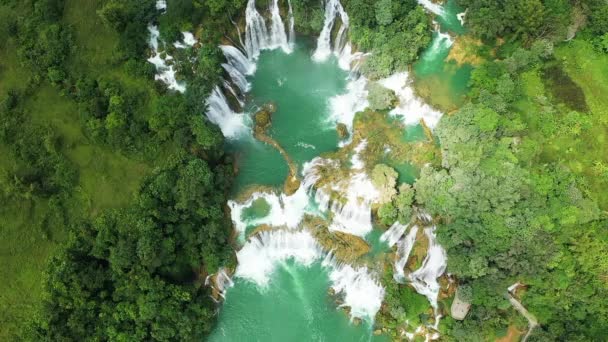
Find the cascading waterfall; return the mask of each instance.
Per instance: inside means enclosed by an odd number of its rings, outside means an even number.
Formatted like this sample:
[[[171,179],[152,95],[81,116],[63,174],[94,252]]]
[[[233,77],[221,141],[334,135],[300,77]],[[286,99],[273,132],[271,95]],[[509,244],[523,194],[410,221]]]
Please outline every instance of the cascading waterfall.
[[[181,49],[184,49],[189,47],[193,47],[197,42],[197,41],[193,34],[190,32],[184,31],[186,32],[182,32],[182,37],[183,35],[182,41],[178,41],[173,43],[174,47]]]
[[[349,81],[346,87],[346,93],[332,97],[329,101],[330,110],[330,114],[328,119],[332,122],[340,123],[344,124],[352,136],[353,121],[356,113],[362,111],[370,105],[367,99],[368,92],[366,88],[367,80],[363,75],[357,79]],[[342,146],[350,142],[349,140],[340,145]]]
[[[436,110],[416,97],[414,90],[409,84],[408,72],[397,73],[379,81],[378,82],[383,86],[394,91],[399,100],[399,105],[390,111],[389,114],[402,117],[405,124],[412,125],[418,124],[422,118],[428,127],[434,128],[440,120],[442,113]]]
[[[221,268],[215,276],[214,284],[212,284],[213,287],[222,298],[225,298],[225,294],[228,289],[234,285],[233,281],[228,274],[226,268]],[[208,286],[209,277],[208,277],[205,282]]]
[[[229,139],[233,139],[246,134],[250,130],[246,124],[247,116],[241,113],[237,113],[232,110],[228,104],[226,97],[217,85],[212,91],[210,95],[206,100],[207,108],[206,114],[209,120],[219,126],[224,136]]]
[[[245,37],[246,35],[245,43],[247,54],[250,59],[257,59],[261,50],[267,48],[269,45],[269,35],[264,18],[258,12],[255,4],[255,0],[249,0],[246,9],[246,28]]]
[[[343,37],[349,25],[349,19],[339,0],[327,0],[325,6],[325,14],[324,25],[317,41],[317,47],[313,55],[313,59],[319,62],[324,61],[332,54],[331,39],[331,35],[337,16],[339,16],[342,22],[336,42],[333,53],[340,54],[342,47],[339,43],[344,39]]]
[[[440,286],[437,280],[445,271],[447,264],[447,258],[446,253],[442,246],[437,243],[435,231],[437,227],[433,226],[425,228],[425,234],[429,242],[429,247],[425,258],[420,268],[409,275],[411,283],[419,294],[425,295],[433,307],[433,308],[437,309],[437,298],[440,290]]]
[[[318,206],[318,210],[322,212],[330,210],[332,214],[332,219],[328,228],[331,231],[339,231],[358,236],[363,237],[373,229],[371,211],[371,207],[379,198],[379,192],[363,170],[364,166],[363,161],[359,159],[358,154],[362,152],[366,145],[364,140],[355,149],[354,162],[351,169],[349,177],[333,182],[333,184],[318,188],[314,188],[320,177],[320,170],[325,169],[326,171],[340,168],[340,164],[336,161],[317,157],[305,165],[303,188],[306,188],[309,194],[314,194],[314,199]],[[332,201],[330,193],[334,194],[336,198]]]
[[[465,11],[457,14],[457,18],[461,25],[464,26],[465,24],[465,20],[468,10],[467,8]]]
[[[258,58],[261,50],[270,49],[281,48],[284,52],[288,53],[292,51],[291,39],[295,39],[295,33],[293,33],[293,28],[294,24],[292,11],[289,18],[290,24],[290,38],[288,39],[283,21],[280,15],[278,0],[271,0],[269,9],[271,17],[270,33],[267,27],[264,19],[257,10],[254,0],[249,0],[246,9],[246,21],[245,44],[248,57],[253,60]]]
[[[278,230],[261,232],[249,240],[237,253],[238,265],[235,273],[235,277],[246,279],[262,287],[268,286],[271,276],[278,264],[291,259],[306,267],[322,260],[322,265],[329,270],[330,285],[336,293],[343,297],[344,302],[341,306],[350,308],[351,317],[373,320],[381,305],[384,294],[384,289],[366,267],[354,268],[350,265],[340,264],[333,259],[330,254],[326,254],[308,231],[295,231]]]
[[[389,247],[393,246],[398,242],[405,232],[408,226],[402,224],[396,221],[390,228],[381,235],[380,240],[382,242],[386,242]]]
[[[264,224],[275,227],[285,227],[295,229],[300,223],[304,215],[308,212],[307,207],[309,203],[309,198],[304,187],[300,187],[293,195],[289,196],[282,194],[278,195],[273,192],[255,192],[247,201],[240,203],[232,200],[228,201],[228,205],[231,210],[231,218],[235,226],[236,230],[243,239],[245,231],[248,226],[258,226]],[[269,213],[263,217],[259,217],[245,222],[242,217],[243,210],[252,205],[255,200],[263,199],[269,205],[270,209]]]
[[[229,75],[233,84],[237,86],[242,94],[247,93],[250,89],[250,84],[246,78],[247,75],[252,75],[255,71],[256,67],[254,63],[253,63],[244,56],[240,50],[232,46],[226,45],[221,45],[220,47],[228,63],[222,63],[222,66]]]
[[[438,4],[434,3],[430,0],[418,0],[418,3],[422,6],[427,10],[432,13],[439,16],[444,16],[445,12],[442,6]]]
[[[270,7],[271,19],[271,26],[270,47],[271,49],[280,47],[283,51],[287,53],[291,52],[291,47],[288,41],[287,35],[285,31],[285,27],[281,17],[278,4],[278,0],[272,0]]]
[[[169,89],[175,90],[179,92],[185,92],[186,88],[185,84],[176,80],[176,72],[173,65],[168,65],[166,61],[170,61],[174,58],[167,53],[163,59],[161,52],[159,50],[159,31],[157,27],[153,25],[149,25],[148,30],[150,34],[149,46],[152,48],[153,56],[148,58],[148,62],[152,63],[158,72],[155,76],[155,80],[159,80],[167,85]]]
[[[290,45],[292,49],[295,45],[295,40],[296,36],[295,31],[295,18],[293,12],[291,1],[292,0],[288,0],[288,10],[289,30],[289,45]]]
[[[376,314],[380,309],[385,292],[384,289],[375,278],[370,275],[369,270],[365,267],[359,267],[355,268],[350,265],[338,263],[329,253],[323,262],[323,265],[331,269],[330,275],[331,285],[337,295],[342,295],[344,303],[339,307],[349,307],[351,318],[359,317],[373,321]]]
[[[155,5],[157,10],[160,10],[165,11],[167,7],[167,5],[166,0],[157,0]]]
[[[394,279],[399,283],[404,283],[406,278],[404,270],[410,255],[415,242],[418,231],[418,226],[415,225],[410,228],[410,232],[397,242],[397,255],[398,257],[394,265]]]

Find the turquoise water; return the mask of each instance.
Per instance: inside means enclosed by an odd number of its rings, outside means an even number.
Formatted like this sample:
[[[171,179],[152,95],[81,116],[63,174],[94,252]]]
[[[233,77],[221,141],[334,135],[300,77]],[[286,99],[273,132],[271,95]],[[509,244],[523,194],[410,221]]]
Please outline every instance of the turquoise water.
[[[261,290],[254,284],[242,279],[236,279],[234,287],[229,290],[221,311],[218,325],[210,337],[209,341],[268,341],[389,341],[386,337],[373,335],[372,328],[364,322],[357,326],[351,323],[347,314],[338,308],[332,297],[328,294],[329,282],[327,273],[318,262],[307,268],[289,261],[277,268],[268,287]]]
[[[210,337],[211,341],[384,341],[383,337],[373,335],[371,324],[365,321],[357,325],[350,321],[350,316],[335,303],[335,298],[327,294],[330,285],[327,271],[318,263],[305,267],[290,261],[281,264],[272,276],[269,285],[262,289],[255,284],[236,276],[234,286],[227,291],[226,299],[221,308],[218,324]],[[295,163],[299,166],[324,152],[337,150],[338,138],[334,124],[328,122],[329,99],[333,96],[343,93],[345,89],[347,73],[339,68],[335,59],[322,63],[316,63],[311,60],[311,46],[300,43],[291,54],[286,54],[280,50],[266,51],[260,55],[256,72],[250,79],[252,87],[247,108],[249,113],[255,113],[258,108],[269,102],[276,105],[269,134],[286,150]],[[277,186],[282,185],[288,173],[288,167],[282,156],[272,147],[250,138],[230,143],[229,149],[236,155],[239,170],[234,191],[238,192],[251,184]],[[270,208],[265,200],[259,200],[243,210],[241,220],[248,221],[266,216]],[[250,224],[246,229],[246,234],[256,227]]]
[[[337,61],[333,58],[324,63],[314,63],[311,58],[311,46],[300,41],[291,54],[286,54],[280,49],[262,52],[257,65],[257,71],[250,79],[253,88],[250,93],[251,99],[247,105],[248,112],[253,113],[264,104],[271,102],[275,104],[277,110],[272,116],[272,125],[268,134],[279,143],[299,166],[322,153],[337,149],[338,137],[334,125],[328,122],[328,102],[330,98],[343,92],[345,88],[347,73],[338,67]],[[233,142],[229,149],[237,155],[237,164],[239,168],[235,186],[237,192],[248,185],[254,184],[275,186],[282,185],[288,173],[288,167],[281,155],[274,148],[253,139]]]
[[[434,31],[431,45],[423,52],[419,61],[414,64],[415,83],[419,94],[444,111],[451,111],[463,104],[468,88],[468,83],[472,69],[471,65],[465,64],[460,66],[454,61],[446,61],[452,46],[446,37]],[[464,34],[466,31],[457,18],[457,14],[463,11],[454,0],[448,0],[444,7],[444,15],[440,17],[436,15],[435,19],[439,24],[441,32],[456,36]]]

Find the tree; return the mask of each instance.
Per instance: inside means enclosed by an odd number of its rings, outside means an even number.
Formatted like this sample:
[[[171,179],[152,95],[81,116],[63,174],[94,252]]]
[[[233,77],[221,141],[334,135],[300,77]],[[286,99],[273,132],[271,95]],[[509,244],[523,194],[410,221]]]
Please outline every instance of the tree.
[[[392,7],[392,0],[381,0],[375,3],[376,20],[379,25],[385,26],[391,24],[393,20]]]

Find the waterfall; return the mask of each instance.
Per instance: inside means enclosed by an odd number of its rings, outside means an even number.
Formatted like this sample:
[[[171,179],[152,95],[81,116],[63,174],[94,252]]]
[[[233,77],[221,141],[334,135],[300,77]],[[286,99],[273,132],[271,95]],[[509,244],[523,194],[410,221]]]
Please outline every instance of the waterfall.
[[[334,48],[334,52],[338,55],[341,51],[340,41],[344,40],[343,36],[349,25],[349,19],[339,0],[326,0],[324,25],[317,41],[317,47],[313,55],[313,59],[320,62],[325,60],[332,54],[331,41],[331,33],[337,16],[340,16],[342,23],[336,41]]]
[[[218,292],[222,298],[225,298],[225,294],[228,288],[232,287],[234,284],[232,280],[228,274],[227,273],[225,268],[221,268],[216,275],[214,284],[212,285]],[[207,279],[206,282],[207,284]]]
[[[271,21],[271,25],[270,48],[272,49],[280,47],[283,51],[287,53],[291,52],[291,47],[289,44],[284,24],[281,17],[278,4],[278,0],[272,0],[270,5]]]
[[[255,73],[256,67],[255,63],[251,62],[240,50],[232,46],[228,45],[220,45],[220,49],[221,49],[228,63],[236,69],[243,75],[251,75]]]
[[[403,235],[408,226],[404,225],[403,225],[398,222],[395,222],[390,228],[381,235],[380,240],[382,242],[386,242],[389,247],[391,247],[396,244]]]
[[[247,201],[240,203],[232,200],[228,201],[228,205],[231,210],[231,218],[235,226],[236,231],[243,237],[247,226],[258,226],[264,224],[275,227],[286,227],[294,229],[299,225],[304,215],[307,211],[306,209],[309,203],[308,195],[304,187],[300,187],[295,193],[290,196],[283,194],[278,195],[271,192],[255,192]],[[242,215],[243,210],[251,206],[253,202],[260,199],[264,199],[270,208],[269,213],[265,216],[246,221],[243,220]]]
[[[409,84],[409,78],[406,72],[397,73],[379,81],[378,82],[383,86],[394,91],[399,101],[399,105],[390,111],[388,114],[402,117],[405,124],[410,125],[416,125],[422,119],[429,128],[434,128],[440,120],[442,113],[434,109],[416,97],[414,90]]]
[[[288,0],[288,10],[289,30],[289,44],[292,49],[295,45],[295,37],[296,39],[295,30],[295,20],[292,7],[291,0]]]
[[[462,26],[466,25],[465,24],[465,18],[467,14],[468,10],[467,8],[465,11],[457,14],[457,18],[461,25]]]
[[[244,100],[241,95],[240,95],[235,91],[230,82],[223,80],[222,84],[224,88],[225,89],[230,92],[233,96],[239,103],[240,106],[243,107],[245,103]]]
[[[368,107],[369,103],[367,99],[368,92],[366,88],[367,80],[365,77],[360,77],[356,79],[351,79],[347,84],[346,89],[346,93],[332,97],[329,101],[330,111],[329,121],[338,123],[343,123],[347,127],[352,136],[353,119],[356,113],[362,111]]]
[[[206,100],[207,108],[206,114],[209,120],[219,126],[224,136],[229,139],[234,139],[247,133],[249,129],[245,123],[246,116],[241,113],[235,113],[229,106],[225,96],[219,87],[217,85]]]
[[[270,281],[270,277],[278,265],[288,260],[292,260],[306,267],[322,260],[322,265],[329,270],[330,286],[334,289],[335,293],[342,296],[344,302],[341,306],[350,308],[351,317],[373,320],[381,305],[384,294],[384,289],[366,267],[353,268],[349,265],[336,262],[330,254],[326,254],[308,231],[277,230],[275,231],[264,231],[251,238],[237,253],[238,265],[234,276],[251,281],[261,287],[267,287]]]
[[[324,266],[331,268],[330,276],[331,286],[335,293],[343,297],[343,303],[339,307],[349,307],[351,317],[356,317],[366,319],[373,321],[376,314],[380,309],[385,292],[384,288],[380,284],[375,278],[371,276],[368,269],[364,267],[353,268],[351,265],[337,263],[330,254],[323,261]]]
[[[435,231],[437,227],[433,226],[425,229],[425,234],[429,242],[429,247],[425,258],[420,268],[409,275],[411,283],[418,293],[427,297],[433,308],[437,309],[437,299],[439,292],[440,286],[436,279],[444,273],[447,263],[446,251],[437,243]]]
[[[247,80],[244,74],[243,74],[237,69],[232,65],[228,63],[222,63],[222,67],[226,70],[229,75],[231,79],[233,84],[237,86],[242,94],[247,93],[250,89],[250,84]]]
[[[197,41],[193,34],[190,32],[184,31],[186,32],[182,32],[182,37],[183,35],[182,41],[178,41],[173,43],[173,45],[177,48],[183,49],[194,46],[197,42]]]
[[[322,257],[322,249],[308,231],[293,231],[279,230],[261,232],[250,239],[237,253],[238,265],[235,274],[235,276],[249,280],[262,287],[267,286],[277,264],[284,261],[291,259],[307,267]]]
[[[310,195],[314,194],[314,198],[320,212],[330,210],[332,214],[332,219],[328,228],[331,231],[338,231],[358,236],[363,237],[372,230],[371,206],[379,197],[379,193],[367,175],[358,169],[353,169],[350,176],[315,189],[315,185],[321,177],[320,171],[331,173],[340,168],[340,163],[334,160],[317,157],[310,162],[305,164],[303,168],[304,179],[301,188],[305,188]],[[334,193],[336,199],[332,201],[330,194]],[[361,147],[361,149],[365,147],[365,143]]]
[[[278,4],[278,0],[271,0],[269,8],[271,18],[270,33],[268,30],[265,20],[258,12],[255,4],[255,0],[248,0],[246,11],[246,20],[245,45],[247,54],[250,60],[254,60],[258,58],[261,50],[280,48],[286,53],[290,53],[295,40],[294,23],[293,13],[291,7],[291,2],[289,2],[289,38],[287,37],[285,26],[281,17]]]
[[[176,80],[176,72],[173,65],[168,65],[166,61],[170,61],[174,58],[168,54],[163,58],[161,53],[159,50],[159,31],[157,27],[153,25],[149,25],[148,30],[150,33],[149,45],[153,52],[153,56],[147,60],[155,66],[157,73],[155,76],[155,80],[159,80],[167,85],[169,89],[175,90],[179,92],[185,92],[186,88],[185,84]]]
[[[267,48],[269,45],[269,35],[264,18],[259,14],[256,8],[255,0],[248,0],[246,11],[246,33],[245,31],[246,38],[245,42],[247,54],[250,59],[257,59],[261,50]]]
[[[367,141],[368,140],[364,139],[354,148],[354,153],[350,160],[351,162],[351,169],[358,170],[360,170],[364,168],[365,164],[363,160],[361,160],[360,155],[367,146]]]
[[[166,11],[167,7],[167,3],[166,0],[157,0],[155,5],[157,10]]]
[[[440,16],[444,16],[445,13],[443,8],[441,5],[433,3],[431,0],[418,0],[418,3],[424,7],[425,9],[434,14]]]
[[[418,226],[412,226],[408,234],[397,242],[397,259],[394,265],[394,273],[393,278],[399,283],[404,283],[405,279],[406,279],[404,271],[406,265],[415,242],[418,230]]]

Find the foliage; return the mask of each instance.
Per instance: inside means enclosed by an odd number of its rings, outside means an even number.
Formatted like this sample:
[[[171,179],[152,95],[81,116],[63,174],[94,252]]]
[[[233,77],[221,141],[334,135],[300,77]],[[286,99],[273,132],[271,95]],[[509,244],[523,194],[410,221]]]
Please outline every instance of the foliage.
[[[443,117],[435,131],[441,143],[443,161],[441,169],[425,168],[415,186],[417,203],[443,218],[438,234],[439,240],[447,250],[449,272],[471,286],[473,309],[465,322],[455,324],[449,334],[455,337],[475,332],[482,336],[507,324],[499,310],[509,306],[503,297],[507,287],[517,281],[531,285],[523,300],[526,307],[538,317],[544,330],[552,337],[597,339],[606,332],[601,323],[607,319],[605,305],[592,300],[590,294],[605,294],[608,289],[600,280],[605,271],[603,258],[596,254],[595,267],[584,269],[582,260],[594,252],[593,244],[582,243],[581,232],[588,232],[603,242],[605,234],[594,228],[605,224],[598,205],[589,195],[584,180],[576,176],[559,162],[547,163],[540,152],[546,139],[587,132],[592,126],[587,115],[570,111],[559,112],[552,104],[544,103],[557,118],[543,123],[552,128],[542,135],[530,136],[529,119],[517,110],[516,101],[521,95],[518,90],[521,74],[538,67],[549,59],[551,50],[543,41],[537,41],[529,51],[517,50],[505,60],[487,62],[474,71],[471,80],[471,102],[452,115]],[[588,246],[588,252],[573,251],[572,244]],[[581,291],[586,280],[594,284]],[[543,248],[538,248],[538,241],[543,241]],[[558,314],[568,310],[572,315]]]
[[[0,152],[0,197],[3,202],[0,219],[6,240],[2,246],[3,274],[9,278],[3,288],[0,340],[73,340],[202,339],[212,326],[214,306],[200,280],[201,272],[212,272],[229,261],[231,254],[228,244],[229,223],[224,215],[225,194],[231,182],[232,170],[224,153],[221,132],[201,115],[205,97],[221,77],[220,54],[216,48],[205,50],[197,65],[191,62],[190,48],[175,65],[187,80],[190,97],[170,92],[154,82],[152,65],[146,62],[149,33],[146,26],[157,19],[155,1],[125,1],[103,0],[84,3],[52,0],[35,0],[22,3],[10,1],[0,3],[0,34],[3,60],[0,70]],[[197,20],[196,13],[209,17],[208,10],[196,12],[176,10],[179,2],[169,2],[173,17],[185,26]],[[61,242],[65,242],[49,265],[44,290],[39,289],[44,261]],[[16,326],[32,321],[27,335],[17,336]],[[203,36],[210,47],[219,45],[218,35]],[[23,79],[19,82],[7,81],[14,73]],[[36,312],[41,296],[46,298],[40,312]],[[144,178],[148,171],[159,164],[153,176]],[[221,19],[209,22],[226,22],[225,13],[220,13]],[[68,242],[64,240],[71,226]],[[177,19],[188,12],[191,16]]]
[[[459,5],[468,9],[466,22],[466,26],[470,29],[475,36],[486,39],[491,39],[498,37],[512,36],[513,38],[529,42],[539,38],[565,37],[566,31],[570,21],[573,6],[569,0],[520,0],[510,1],[488,0],[458,0]]]
[[[350,37],[353,43],[360,49],[371,53],[364,63],[362,70],[367,76],[373,79],[383,78],[397,71],[406,70],[408,65],[416,59],[420,51],[427,46],[431,39],[429,20],[424,10],[414,0],[402,1],[381,0],[375,3],[363,0],[350,0],[344,4],[350,16],[351,27],[350,32]]]
[[[319,32],[322,30],[324,22],[324,9],[321,2],[313,0],[292,0],[292,7],[294,15],[294,25],[297,32],[304,34],[314,34]]]
[[[391,225],[396,222],[403,224],[408,224],[412,216],[412,205],[415,193],[412,187],[409,184],[405,183],[399,186],[399,190],[397,195],[393,197],[392,201],[386,203],[380,206],[378,211],[378,215],[382,223],[386,225]]]
[[[386,88],[376,82],[372,82],[367,85],[368,90],[368,94],[369,108],[373,110],[385,110],[394,107],[394,106],[398,100],[395,94],[392,90]]]
[[[203,286],[204,276],[194,272],[202,264],[209,273],[215,271],[231,252],[226,243],[230,232],[225,228],[222,207],[225,200],[222,190],[227,184],[220,178],[216,178],[206,162],[190,156],[173,157],[165,168],[157,171],[144,182],[134,206],[126,209],[104,213],[91,224],[83,223],[74,227],[65,250],[51,260],[46,286],[49,297],[44,301],[42,311],[30,332],[30,338],[54,340],[123,339],[185,340],[200,339],[210,331],[213,314],[207,286]]]

